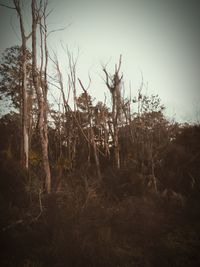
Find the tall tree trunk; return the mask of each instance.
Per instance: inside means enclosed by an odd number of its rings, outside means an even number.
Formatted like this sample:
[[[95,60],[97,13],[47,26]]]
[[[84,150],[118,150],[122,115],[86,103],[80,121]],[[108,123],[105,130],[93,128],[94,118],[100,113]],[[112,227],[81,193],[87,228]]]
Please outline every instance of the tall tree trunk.
[[[118,105],[119,105],[117,97],[120,91],[119,85],[117,85],[112,92],[112,106],[113,104],[112,111],[112,117],[113,129],[113,133],[114,153],[115,163],[118,170],[120,167],[120,162],[119,145],[119,136],[118,138],[119,132],[118,124],[119,116],[119,109]]]
[[[26,169],[28,170],[29,150],[29,139],[28,130],[29,122],[28,124],[29,118],[29,117],[27,113],[27,77],[26,58],[26,46],[22,45],[23,55],[23,62],[22,66],[23,70],[23,80],[22,84],[23,92],[23,115],[22,113],[23,119],[22,118],[23,126],[22,124],[23,129],[23,163]]]
[[[37,55],[36,38],[37,24],[38,14],[37,16],[36,1],[32,0],[32,67],[33,83],[37,96],[39,112],[39,120],[38,124],[40,137],[42,152],[42,159],[45,177],[45,186],[47,194],[51,193],[51,176],[49,163],[48,150],[48,138],[46,114],[46,104],[47,106],[46,99],[46,92],[44,92],[44,88],[42,88],[41,81],[42,80],[37,69]]]
[[[121,81],[123,76],[122,75],[120,79],[119,76],[119,72],[121,65],[121,56],[120,56],[118,68],[116,66],[115,73],[112,77],[108,74],[108,73],[105,68],[103,70],[106,75],[106,84],[108,88],[110,91],[112,98],[112,129],[113,133],[112,134],[114,150],[114,155],[115,165],[118,170],[120,167],[120,160],[119,141],[119,122],[121,115],[121,87],[120,89]]]
[[[27,52],[27,48],[26,44],[27,38],[25,35],[25,32],[23,20],[20,1],[14,0],[13,1],[16,10],[19,17],[22,46],[22,52],[21,50],[22,58],[22,92],[21,90],[22,96],[21,94],[22,100],[21,102],[22,106],[21,110],[22,124],[22,131],[21,154],[21,158],[22,166],[28,170],[29,156],[29,136],[28,132],[29,124],[29,117],[27,105],[27,58],[26,54]]]

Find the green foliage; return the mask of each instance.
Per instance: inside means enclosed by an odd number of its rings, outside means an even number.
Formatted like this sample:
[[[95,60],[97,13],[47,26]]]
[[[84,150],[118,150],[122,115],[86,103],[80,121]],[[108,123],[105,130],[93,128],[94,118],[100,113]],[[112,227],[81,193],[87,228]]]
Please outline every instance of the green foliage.
[[[14,47],[7,48],[4,53],[0,62],[0,92],[2,96],[9,97],[11,98],[12,104],[15,108],[19,109],[21,100],[21,95],[22,75],[22,71],[21,48],[18,46],[12,46]],[[31,58],[31,54],[29,50],[27,50],[27,64],[28,88],[30,89],[31,66],[30,62]]]

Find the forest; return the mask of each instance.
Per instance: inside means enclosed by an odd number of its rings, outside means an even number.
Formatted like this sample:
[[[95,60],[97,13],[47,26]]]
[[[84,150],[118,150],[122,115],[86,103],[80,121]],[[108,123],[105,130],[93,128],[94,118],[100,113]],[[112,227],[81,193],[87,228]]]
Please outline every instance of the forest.
[[[200,141],[200,123],[180,123],[165,117],[165,107],[158,95],[144,93],[144,81],[133,96],[125,97],[123,85],[123,56],[119,55],[112,74],[106,65],[101,67],[105,86],[110,98],[110,104],[106,101],[95,101],[88,91],[88,81],[82,81],[77,74],[77,58],[69,50],[65,51],[69,66],[68,73],[63,74],[57,57],[50,55],[48,48],[48,1],[31,1],[31,28],[30,33],[26,31],[23,14],[23,6],[21,0],[13,0],[11,6],[3,5],[5,9],[12,9],[17,13],[22,44],[8,47],[0,57],[0,98],[6,108],[0,120],[0,266],[5,267],[80,267],[85,266],[132,267],[179,267],[200,266]],[[52,104],[52,88],[56,89],[60,99]],[[49,64],[53,65],[54,74],[48,72]],[[79,95],[77,88],[82,91]]]

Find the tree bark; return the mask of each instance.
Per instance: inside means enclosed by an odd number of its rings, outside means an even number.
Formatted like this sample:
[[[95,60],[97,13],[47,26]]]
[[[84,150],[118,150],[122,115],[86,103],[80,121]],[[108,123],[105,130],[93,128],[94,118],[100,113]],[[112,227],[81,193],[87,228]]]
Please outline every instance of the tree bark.
[[[105,68],[103,70],[106,75],[106,84],[108,88],[110,91],[112,98],[112,126],[113,134],[112,132],[114,151],[114,156],[115,164],[117,169],[120,169],[120,159],[119,140],[119,122],[121,114],[121,87],[120,89],[121,81],[123,76],[122,75],[120,79],[119,76],[119,72],[121,65],[121,56],[120,56],[118,68],[116,66],[115,73],[111,79],[110,75],[107,72]]]
[[[39,112],[39,119],[38,124],[40,137],[42,152],[42,158],[43,166],[45,177],[45,188],[47,193],[50,194],[51,192],[51,177],[49,161],[48,152],[48,134],[47,121],[46,119],[47,115],[46,113],[47,111],[46,104],[47,106],[46,93],[42,87],[41,80],[42,80],[41,73],[39,74],[37,68],[37,54],[36,39],[36,35],[38,19],[38,11],[36,8],[36,1],[32,0],[32,67],[33,83],[37,96]]]
[[[26,169],[28,170],[29,156],[29,136],[28,132],[29,124],[29,117],[27,105],[27,58],[26,56],[27,48],[26,44],[27,38],[25,35],[25,32],[23,20],[21,9],[20,1],[13,0],[14,5],[16,10],[19,17],[22,46],[22,97],[22,106],[21,110],[22,124],[22,136],[21,149],[22,153],[21,158],[22,166]]]

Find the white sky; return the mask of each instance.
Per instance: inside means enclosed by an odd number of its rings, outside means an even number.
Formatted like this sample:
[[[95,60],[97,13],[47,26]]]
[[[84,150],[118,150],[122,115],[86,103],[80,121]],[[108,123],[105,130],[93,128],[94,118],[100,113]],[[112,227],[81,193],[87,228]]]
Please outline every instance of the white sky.
[[[66,30],[52,33],[49,38],[49,49],[57,52],[63,71],[66,66],[64,53],[60,43],[67,45],[76,54],[78,47],[80,51],[77,72],[77,76],[81,78],[84,84],[88,84],[88,71],[92,79],[90,93],[98,100],[104,100],[104,92],[109,93],[102,79],[103,75],[101,64],[108,64],[108,70],[113,71],[121,53],[122,55],[122,71],[124,75],[125,88],[129,94],[129,85],[131,81],[132,95],[136,94],[141,80],[141,71],[148,86],[148,92],[158,94],[167,108],[167,116],[174,116],[177,121],[194,121],[198,119],[197,114],[200,110],[199,104],[200,100],[200,7],[200,1],[190,0],[114,0],[53,0],[49,0],[49,9],[54,9],[49,19],[49,30],[58,29],[71,24]],[[0,54],[7,47],[20,43],[18,23],[13,11],[0,7]],[[27,11],[25,18],[28,26],[30,15]],[[12,1],[1,1],[1,3],[12,3]],[[28,1],[24,1],[26,6],[28,5]]]

